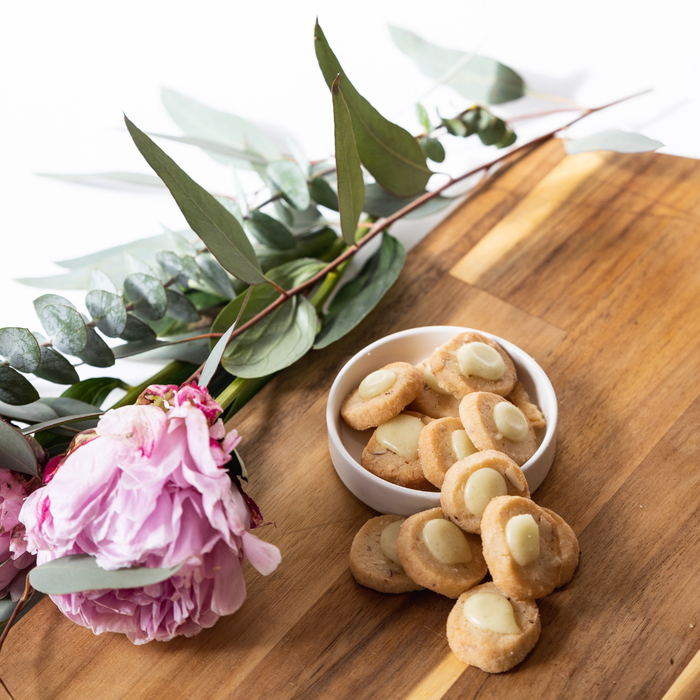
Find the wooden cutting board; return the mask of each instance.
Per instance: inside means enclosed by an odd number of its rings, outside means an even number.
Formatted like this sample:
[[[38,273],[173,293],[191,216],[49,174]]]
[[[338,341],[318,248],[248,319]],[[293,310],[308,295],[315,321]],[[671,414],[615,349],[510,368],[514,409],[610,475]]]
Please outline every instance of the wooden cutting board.
[[[244,436],[241,449],[252,479],[249,490],[271,524],[259,534],[280,547],[284,560],[275,574],[264,578],[247,566],[248,598],[242,609],[194,638],[137,647],[114,633],[97,637],[65,619],[46,598],[12,630],[0,659],[0,674],[17,700],[109,698],[313,699],[622,698],[661,698],[700,648],[700,398],[700,162],[662,155],[583,154],[566,157],[560,142],[552,142],[508,165],[412,251],[398,283],[352,336],[321,352],[313,352],[268,385],[231,423]],[[543,634],[531,655],[511,672],[491,676],[456,660],[445,641],[445,622],[453,602],[429,591],[390,597],[358,586],[348,571],[348,551],[355,532],[374,513],[347,492],[333,470],[327,450],[324,410],[327,392],[339,367],[364,345],[397,330],[436,323],[477,327],[511,340],[535,357],[552,379],[560,404],[559,444],[552,470],[533,498],[566,518],[581,540],[581,563],[572,583],[539,601]]]

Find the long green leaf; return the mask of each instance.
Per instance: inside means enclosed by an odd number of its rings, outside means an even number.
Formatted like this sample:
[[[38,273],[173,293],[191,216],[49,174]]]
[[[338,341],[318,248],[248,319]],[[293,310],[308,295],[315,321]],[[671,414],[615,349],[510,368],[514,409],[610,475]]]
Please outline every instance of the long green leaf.
[[[252,210],[250,216],[248,223],[248,227],[253,236],[264,245],[277,250],[292,250],[295,246],[295,239],[287,227],[280,221],[272,217],[257,210]]]
[[[112,392],[116,389],[129,390],[130,386],[118,378],[112,377],[97,377],[84,380],[75,384],[67,389],[62,393],[61,397],[82,401],[95,406],[100,407]]]
[[[37,458],[27,440],[21,432],[7,423],[0,420],[0,467],[7,469],[16,471],[35,476],[38,476],[38,467]]]
[[[366,187],[363,209],[366,213],[377,218],[390,216],[408,205],[415,197],[407,200],[395,197],[390,193],[373,183],[369,183]],[[405,218],[417,218],[435,213],[450,205],[455,199],[442,196],[436,196],[409,214]]]
[[[31,403],[39,399],[39,394],[29,381],[15,370],[8,366],[0,365],[0,400],[11,405],[22,405]]]
[[[252,246],[235,217],[212,196],[186,174],[156,144],[125,117],[127,127],[137,147],[150,165],[163,180],[172,194],[192,229],[198,234],[218,261],[233,275],[250,284],[259,284],[264,282],[264,276]]]
[[[382,246],[367,262],[358,276],[341,288],[332,303],[322,329],[314,345],[316,349],[324,348],[344,336],[354,328],[372,311],[396,280],[403,266],[405,258],[405,249],[400,242],[385,232],[383,235]]]
[[[425,156],[414,137],[407,131],[386,119],[364,98],[357,91],[344,73],[341,66],[317,23],[315,27],[315,48],[317,59],[325,80],[330,89],[338,74],[342,75],[343,94],[350,112],[357,148],[361,161],[379,184],[398,196],[409,197],[421,192],[432,174],[426,164]]]
[[[490,58],[457,50],[442,48],[429,43],[414,33],[394,26],[389,26],[390,32],[397,47],[413,60],[422,72],[440,83],[451,87],[468,100],[489,104],[498,104],[518,99],[524,95],[525,87],[523,79],[512,69]]]
[[[97,418],[102,415],[102,411],[97,412],[68,416],[64,416],[48,421],[34,424],[22,430],[21,433],[25,435],[44,430],[52,429],[66,424],[81,423],[87,420]],[[80,429],[85,429],[81,427]]]
[[[641,134],[616,130],[606,130],[588,136],[566,142],[565,149],[568,154],[573,154],[592,151],[613,151],[621,153],[637,153],[653,151],[664,146],[662,142],[652,139]]]
[[[168,579],[178,572],[182,564],[169,568],[155,568],[139,567],[119,569],[111,571],[101,569],[93,556],[78,554],[58,558],[34,568],[29,575],[31,585],[38,590],[49,595],[61,595],[93,590],[139,588],[159,583]]]
[[[309,206],[311,202],[308,186],[305,175],[299,166],[295,162],[287,160],[278,160],[271,163],[267,166],[266,172],[275,187],[279,189],[287,201],[296,209],[300,211],[305,211]]]
[[[335,138],[335,151],[339,210],[342,235],[348,245],[354,245],[357,226],[362,212],[365,194],[365,188],[361,165],[353,132],[350,113],[342,92],[340,73],[334,81],[331,88],[333,103]]]
[[[20,406],[14,406],[0,401],[0,415],[9,420],[14,420],[29,423],[41,422],[53,419],[58,417],[57,413],[47,405],[38,401]]]

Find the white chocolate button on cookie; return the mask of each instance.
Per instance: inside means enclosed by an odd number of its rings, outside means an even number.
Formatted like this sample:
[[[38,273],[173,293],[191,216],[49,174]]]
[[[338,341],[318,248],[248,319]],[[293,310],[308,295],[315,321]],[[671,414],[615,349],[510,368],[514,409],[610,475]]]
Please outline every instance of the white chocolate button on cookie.
[[[450,647],[459,660],[490,673],[498,673],[506,671],[520,663],[535,646],[540,636],[541,626],[537,604],[532,600],[521,600],[508,596],[493,583],[489,582],[475,587],[460,595],[447,620],[447,636]]]
[[[464,397],[460,404],[460,418],[469,437],[478,450],[495,450],[505,453],[519,465],[523,465],[537,452],[537,442],[534,430],[520,410],[501,396],[486,392],[475,392]]]
[[[495,584],[510,596],[521,599],[545,597],[558,586],[561,577],[562,561],[559,529],[553,517],[530,499],[514,496],[501,496],[490,501],[484,512],[481,523],[481,532],[484,556]]]
[[[515,367],[507,353],[493,340],[474,332],[466,332],[458,335],[435,350],[429,359],[430,368],[436,380],[441,387],[460,399],[472,392],[490,392],[504,397],[512,391],[517,379]]]
[[[493,450],[474,453],[453,465],[447,472],[441,488],[441,506],[446,516],[465,531],[479,534],[481,530],[481,518],[488,503],[495,497],[505,495],[521,496],[526,498],[530,496],[527,481],[522,471],[516,463],[504,453]]]
[[[402,565],[411,578],[425,587],[451,598],[457,598],[461,593],[479,583],[488,572],[481,550],[481,542],[479,536],[464,533],[444,518],[440,507],[419,513],[408,518],[402,527],[397,542],[397,552]]]
[[[447,472],[454,463],[477,451],[469,439],[459,418],[451,417],[436,419],[426,426],[420,434],[419,451],[422,468],[426,478],[437,487],[441,487]]]
[[[360,431],[371,427],[375,427],[398,415],[403,409],[417,397],[423,386],[423,377],[419,370],[406,362],[395,362],[369,374],[343,401],[340,411],[343,418],[350,427]]]
[[[410,579],[399,562],[396,550],[396,539],[404,519],[397,515],[383,515],[369,520],[356,534],[350,550],[350,570],[357,583],[383,593],[400,593],[418,590],[423,588]]]

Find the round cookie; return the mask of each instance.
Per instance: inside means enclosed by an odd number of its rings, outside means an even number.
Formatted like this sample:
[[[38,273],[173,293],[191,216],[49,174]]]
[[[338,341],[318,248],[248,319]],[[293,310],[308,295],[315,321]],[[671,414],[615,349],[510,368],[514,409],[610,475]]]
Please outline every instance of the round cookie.
[[[483,553],[494,583],[508,595],[518,599],[541,598],[552,592],[559,584],[562,565],[560,538],[555,520],[532,500],[516,496],[501,496],[491,500],[484,512],[481,523],[481,535],[483,543]],[[534,532],[530,533],[527,529],[514,528],[511,532],[511,525],[530,523]],[[518,551],[530,556],[518,563]],[[521,549],[515,551],[510,547],[513,541],[521,545]],[[537,543],[539,550],[531,548],[533,541]],[[514,537],[508,536],[514,532]]]
[[[423,374],[424,380],[423,388],[414,401],[406,409],[416,411],[433,418],[454,417],[459,417],[459,399],[440,387],[432,374],[427,360],[417,364],[416,368]]]
[[[486,505],[485,501],[488,497],[488,492],[498,493],[496,486],[501,490],[506,489],[504,495],[530,497],[527,481],[522,471],[516,463],[505,454],[494,450],[487,450],[470,455],[456,463],[447,473],[441,489],[441,506],[446,516],[463,530],[477,534],[481,533],[481,519]],[[472,475],[483,469],[490,469],[502,478],[499,482],[497,475],[489,473],[485,479],[483,473],[470,482]],[[469,501],[477,512],[472,512],[467,505],[466,490],[469,482]]]
[[[434,351],[429,359],[430,368],[439,385],[459,399],[473,392],[488,392],[503,396],[508,395],[512,390],[517,380],[516,369],[511,359],[499,345],[490,339],[475,332],[466,332],[458,335]],[[474,375],[466,375],[462,372],[458,358],[458,352],[463,346],[475,342],[482,343],[496,350],[503,362],[503,373],[499,379],[493,380]]]
[[[453,417],[445,417],[433,421],[421,431],[419,441],[419,452],[422,468],[426,478],[437,487],[442,487],[446,472],[460,459],[476,451],[476,449],[469,439],[459,418]],[[456,431],[462,432],[456,436],[452,437]]]
[[[521,382],[516,382],[514,389],[506,398],[517,407],[521,410],[532,427],[536,429],[546,428],[546,418],[537,405],[531,402],[528,394]]]
[[[402,525],[397,542],[398,557],[406,572],[413,580],[427,588],[450,598],[458,598],[461,594],[481,581],[487,573],[487,567],[481,549],[481,541],[478,536],[461,532],[456,526],[445,519],[441,509],[435,508],[410,516]],[[427,540],[435,547],[435,534],[446,535],[436,544],[444,546],[454,536],[453,544],[458,545],[455,556],[448,557],[448,561],[441,561],[431,552]],[[431,521],[440,521],[446,524],[435,529],[430,525]],[[462,556],[458,548],[466,543],[467,557]],[[446,550],[449,555],[453,555],[456,550],[450,547]],[[444,528],[447,532],[440,532]]]
[[[450,647],[457,658],[466,663],[489,673],[498,673],[506,671],[520,663],[535,646],[540,636],[541,626],[537,604],[532,600],[520,600],[508,596],[493,583],[489,582],[472,588],[461,595],[449,615],[447,622],[447,636]],[[469,608],[468,601],[471,597],[484,594],[501,595],[512,607],[514,621],[520,631],[504,633],[478,627],[465,615],[465,604]]]
[[[403,523],[404,517],[396,515],[383,515],[371,519],[365,523],[355,536],[350,551],[350,569],[353,576],[359,584],[383,593],[400,593],[418,590],[424,588],[415,583],[406,573],[400,563],[389,557],[385,554],[382,545],[382,534],[387,527],[393,523]]]
[[[400,413],[404,408],[417,397],[423,386],[423,377],[420,371],[410,364],[403,362],[396,362],[385,366],[381,369],[394,373],[395,377],[394,383],[388,388],[372,398],[364,399],[360,396],[360,387],[355,388],[344,400],[341,406],[341,415],[347,424],[354,429],[361,431],[371,427],[375,427],[389,420]]]
[[[490,450],[496,450],[504,453],[522,467],[537,451],[537,441],[534,430],[522,413],[525,431],[522,439],[517,441],[505,437],[499,430],[494,414],[497,406],[502,403],[519,411],[516,407],[501,396],[485,392],[475,392],[464,397],[460,404],[460,417],[466,431],[472,442],[479,451]]]
[[[425,478],[418,453],[418,437],[416,437],[414,454],[400,453],[381,443],[379,437],[391,424],[403,420],[406,416],[416,419],[425,425],[433,419],[414,412],[404,412],[377,427],[362,453],[361,462],[362,467],[379,477],[385,480],[403,487],[419,490],[436,491],[435,487]]]
[[[543,507],[543,510],[551,516],[557,525],[557,530],[560,540],[560,548],[562,563],[558,588],[570,582],[573,576],[579,562],[580,550],[577,538],[573,530],[566,521],[553,511]]]

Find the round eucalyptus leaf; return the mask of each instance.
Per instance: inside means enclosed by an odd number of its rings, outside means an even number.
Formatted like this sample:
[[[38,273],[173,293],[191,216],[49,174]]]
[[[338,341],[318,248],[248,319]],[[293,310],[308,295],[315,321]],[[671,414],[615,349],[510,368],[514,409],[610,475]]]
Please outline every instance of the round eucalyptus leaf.
[[[273,249],[280,250],[292,250],[295,246],[295,239],[287,227],[280,221],[272,217],[257,210],[253,210],[247,223],[247,227],[251,234],[261,243]]]
[[[23,436],[21,432],[4,421],[0,421],[0,467],[11,470],[35,476],[39,476],[39,470],[36,456],[27,439]]]
[[[67,299],[59,295],[53,294],[46,294],[34,300],[33,304],[38,315],[40,316],[43,308],[49,305],[62,305],[74,308],[76,307]]]
[[[507,147],[511,145],[516,141],[517,137],[514,131],[510,127],[506,127],[505,133],[501,140],[496,144],[499,149]]]
[[[99,269],[93,269],[90,273],[88,284],[88,291],[97,290],[101,290],[109,292],[116,295],[117,291],[116,287],[108,275]]]
[[[463,122],[457,119],[442,119],[442,125],[447,129],[448,133],[455,136],[462,137],[467,136],[467,131],[466,127]]]
[[[210,253],[207,252],[196,255],[195,262],[199,269],[204,283],[212,289],[213,291],[227,299],[233,299],[236,295],[229,277],[223,268]]]
[[[468,110],[463,116],[461,121],[466,128],[468,136],[478,132],[482,111],[479,107],[476,107]]]
[[[115,364],[114,354],[109,347],[93,328],[87,326],[88,341],[85,347],[79,356],[86,364],[97,367],[109,367]]]
[[[429,137],[421,137],[420,143],[424,150],[427,157],[434,162],[440,163],[444,161],[446,153],[443,147],[439,140]]]
[[[128,313],[126,325],[124,331],[120,334],[120,338],[130,342],[133,341],[148,340],[155,339],[156,335],[154,331],[143,321],[131,313]]]
[[[173,252],[169,251],[159,251],[155,256],[158,263],[170,277],[176,278],[183,272],[183,265],[180,257]]]
[[[15,370],[5,365],[0,365],[0,401],[13,405],[22,405],[30,403],[39,399],[39,394],[29,381]]]
[[[92,317],[96,322],[99,330],[109,337],[119,337],[125,328],[127,319],[127,314],[123,300],[119,295],[103,290],[91,290],[86,296],[86,305]]]
[[[42,324],[57,349],[72,355],[78,355],[85,347],[88,341],[85,323],[80,313],[72,307],[55,304],[50,304],[42,307],[38,314]]]
[[[62,355],[51,347],[41,347],[41,362],[38,368],[34,371],[34,375],[47,381],[58,384],[73,384],[79,381],[79,376],[71,363]]]
[[[488,146],[498,144],[504,137],[507,129],[505,122],[501,119],[493,116],[490,124],[484,129],[479,131],[479,137],[483,144]]]
[[[184,323],[194,323],[200,320],[200,316],[197,310],[190,300],[183,294],[172,289],[167,289],[166,293],[168,304],[166,315],[171,318],[175,319]]]
[[[338,201],[338,196],[331,186],[328,181],[321,177],[314,177],[309,184],[309,191],[313,200],[318,204],[337,212],[339,208]]]
[[[134,273],[126,278],[124,282],[124,289],[129,299],[134,305],[134,310],[145,319],[151,321],[159,320],[165,315],[167,308],[167,298],[164,287],[158,279],[143,273]]]
[[[285,199],[298,210],[303,211],[309,207],[310,203],[309,191],[305,175],[301,169],[295,162],[287,160],[276,160],[269,164],[266,170],[267,174],[272,182],[282,193]]]
[[[23,372],[33,372],[41,361],[41,354],[39,345],[36,339],[28,329],[14,327],[0,328],[0,354],[15,368]]]

